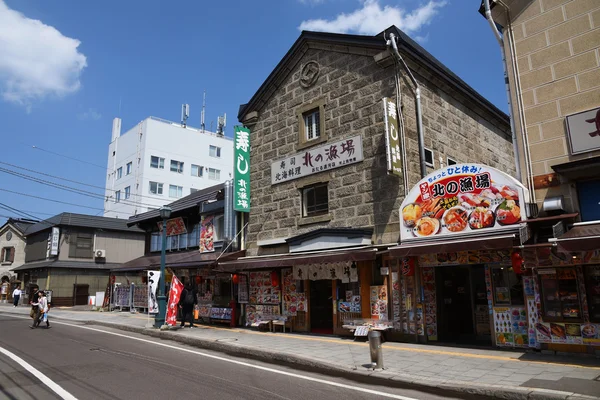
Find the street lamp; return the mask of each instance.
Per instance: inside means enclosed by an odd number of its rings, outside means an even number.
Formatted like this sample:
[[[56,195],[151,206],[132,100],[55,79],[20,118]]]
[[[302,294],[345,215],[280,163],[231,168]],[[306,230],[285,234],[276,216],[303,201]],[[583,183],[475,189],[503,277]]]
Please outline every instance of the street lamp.
[[[159,312],[155,317],[154,327],[159,328],[165,324],[166,312],[166,298],[165,294],[166,282],[165,270],[166,256],[166,239],[167,221],[170,217],[172,209],[168,206],[164,206],[159,209],[160,216],[162,220],[162,240],[161,253],[160,276],[158,287],[159,291],[157,299],[158,301]]]

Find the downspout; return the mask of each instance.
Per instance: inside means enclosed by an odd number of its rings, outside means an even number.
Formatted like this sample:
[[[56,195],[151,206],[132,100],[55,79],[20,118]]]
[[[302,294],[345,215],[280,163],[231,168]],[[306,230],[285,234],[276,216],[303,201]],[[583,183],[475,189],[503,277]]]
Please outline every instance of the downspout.
[[[392,54],[402,63],[415,87],[414,91],[416,106],[417,128],[420,163],[420,168],[421,178],[424,178],[427,174],[427,169],[425,159],[424,139],[423,134],[421,99],[421,93],[419,85],[409,68],[399,53],[396,41],[396,37],[394,33],[390,33],[390,38],[386,43],[389,48],[390,44],[393,49]]]
[[[513,113],[511,95],[510,86],[508,76],[506,58],[504,46],[504,41],[492,17],[489,2],[489,0],[483,0],[485,8],[485,16],[497,40],[501,50],[503,70],[505,86],[507,94],[507,101],[509,110],[510,126],[512,139],[513,151],[515,156],[516,176],[517,180],[522,181],[520,156]]]

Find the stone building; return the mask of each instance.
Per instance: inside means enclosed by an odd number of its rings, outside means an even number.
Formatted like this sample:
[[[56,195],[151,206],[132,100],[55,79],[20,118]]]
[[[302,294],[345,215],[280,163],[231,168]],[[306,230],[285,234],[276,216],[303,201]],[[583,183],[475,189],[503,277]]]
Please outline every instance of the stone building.
[[[408,182],[386,173],[385,143],[382,98],[396,96],[396,70],[383,34],[373,37],[303,32],[283,59],[248,103],[241,108],[239,119],[251,129],[251,180],[252,208],[246,241],[248,253],[255,255],[270,252],[260,244],[275,242],[322,227],[370,227],[374,229],[372,241],[377,244],[398,242],[398,212],[406,187],[411,188],[420,178],[414,99],[405,75],[401,72],[402,109],[405,118]],[[507,116],[476,92],[409,37],[393,27],[385,32],[395,32],[400,38],[400,50],[421,85],[425,147],[432,152],[427,167],[432,171],[449,163],[472,162],[482,163],[512,174],[515,168]],[[271,183],[271,163],[320,144],[342,140],[357,135],[362,137],[364,161],[348,166],[275,185]],[[327,212],[311,217],[303,214],[302,189],[319,183],[327,183]],[[319,110],[320,136],[314,140],[304,140],[303,117],[312,110]],[[315,82],[305,83],[307,65],[315,68]]]
[[[407,192],[428,173],[453,164],[481,163],[511,174],[515,171],[508,117],[397,28],[393,26],[375,37],[304,31],[247,104],[241,106],[238,118],[251,132],[251,206],[246,235],[247,256],[218,264],[225,270],[249,275],[249,294],[243,310],[248,325],[259,325],[267,320],[290,324],[296,331],[346,334],[353,318],[376,318],[382,330],[390,328],[382,325],[383,317],[397,328],[398,270],[386,250],[400,240],[399,208]],[[399,110],[400,143],[392,149],[402,160],[396,174],[388,174],[386,126],[391,110]],[[421,93],[424,158],[419,157],[418,122],[413,83],[394,52],[388,50],[387,39],[398,37],[399,53],[418,83]]]
[[[534,296],[541,300],[536,311],[529,315],[537,321],[530,333],[535,346],[560,351],[598,353],[597,340],[590,332],[600,329],[600,158],[600,3],[596,0],[508,0],[503,2],[490,1],[488,18],[501,32],[494,30],[505,56],[519,155],[522,181],[529,189],[540,213],[539,218],[528,221],[532,233],[531,238],[522,249],[524,253],[527,279],[536,282]],[[545,327],[559,333],[568,326],[577,328],[566,337],[545,335]],[[479,10],[485,15],[485,1]]]

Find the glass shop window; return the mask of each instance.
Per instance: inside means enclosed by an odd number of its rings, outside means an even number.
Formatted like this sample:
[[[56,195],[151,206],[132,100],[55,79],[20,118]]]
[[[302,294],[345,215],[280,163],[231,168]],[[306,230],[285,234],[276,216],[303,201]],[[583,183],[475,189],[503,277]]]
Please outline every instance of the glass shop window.
[[[524,305],[524,291],[523,287],[522,276],[515,273],[512,267],[498,267],[492,269],[493,286],[495,305]]]
[[[577,281],[576,270],[573,268],[554,268],[552,269],[540,269],[538,272],[540,280],[542,307],[545,319],[549,321],[574,321],[582,319],[580,300]]]
[[[587,296],[590,320],[592,322],[600,322],[600,265],[591,265],[584,268],[585,273],[586,291]]]

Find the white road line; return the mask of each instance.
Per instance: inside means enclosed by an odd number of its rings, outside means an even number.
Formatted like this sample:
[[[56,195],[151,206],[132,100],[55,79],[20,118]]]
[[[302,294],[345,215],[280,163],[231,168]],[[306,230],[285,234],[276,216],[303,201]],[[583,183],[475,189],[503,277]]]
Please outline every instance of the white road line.
[[[77,400],[77,398],[72,395],[41,372],[28,363],[24,360],[13,353],[1,347],[0,348],[0,352],[6,355],[16,362],[38,379],[59,396],[65,400]]]
[[[119,333],[111,332],[99,329],[62,322],[58,322],[54,319],[53,324],[59,324],[116,336],[147,343],[154,345],[189,353],[194,354],[213,359],[234,364],[278,374],[327,385],[355,391],[383,397],[401,400],[417,400],[419,399],[363,388],[358,386],[348,385],[312,377],[274,369],[227,358],[213,355],[193,350],[178,347],[167,344],[141,338],[134,337]],[[29,319],[26,317],[20,317],[14,316],[14,318]]]

